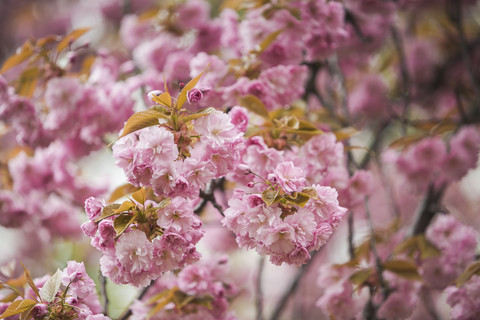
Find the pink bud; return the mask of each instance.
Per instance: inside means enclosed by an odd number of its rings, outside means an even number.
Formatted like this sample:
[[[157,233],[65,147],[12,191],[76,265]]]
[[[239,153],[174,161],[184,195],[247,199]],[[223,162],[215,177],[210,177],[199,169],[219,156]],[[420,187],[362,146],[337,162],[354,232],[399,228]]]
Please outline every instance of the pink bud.
[[[190,103],[197,103],[202,99],[203,95],[202,91],[198,90],[200,89],[192,88],[194,89],[189,90],[187,94],[187,98]]]

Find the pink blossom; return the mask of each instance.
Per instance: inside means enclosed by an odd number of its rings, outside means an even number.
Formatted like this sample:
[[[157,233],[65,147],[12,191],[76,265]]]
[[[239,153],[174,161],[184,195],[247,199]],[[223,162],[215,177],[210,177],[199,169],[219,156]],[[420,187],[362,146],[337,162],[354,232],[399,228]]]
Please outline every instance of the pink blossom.
[[[236,106],[231,109],[229,113],[228,113],[231,119],[232,124],[236,127],[238,131],[243,132],[247,131],[246,130],[248,125],[249,119],[247,111],[244,107]]]
[[[87,274],[83,262],[79,263],[74,261],[69,261],[66,268],[63,270],[62,279],[62,283],[65,287],[69,285],[70,290],[69,293],[75,297],[84,298],[90,295],[96,295],[95,284],[91,278]]]
[[[143,232],[135,230],[123,234],[118,240],[115,246],[116,252],[116,257],[121,264],[126,270],[127,272],[138,273],[149,269],[152,257],[151,249],[152,245],[148,240]]]
[[[103,206],[101,202],[97,200],[93,197],[91,197],[86,200],[85,201],[85,210],[89,219],[89,220],[93,221],[97,219],[100,215],[103,208]]]
[[[188,90],[187,94],[187,98],[189,102],[189,103],[196,104],[194,103],[199,103],[202,98],[203,98],[203,94],[202,91],[196,88],[192,88],[194,89]]]
[[[305,175],[302,169],[294,166],[293,162],[289,161],[290,162],[282,162],[278,164],[274,171],[275,177],[277,181],[280,185],[284,191],[289,192],[300,191],[305,185]]]

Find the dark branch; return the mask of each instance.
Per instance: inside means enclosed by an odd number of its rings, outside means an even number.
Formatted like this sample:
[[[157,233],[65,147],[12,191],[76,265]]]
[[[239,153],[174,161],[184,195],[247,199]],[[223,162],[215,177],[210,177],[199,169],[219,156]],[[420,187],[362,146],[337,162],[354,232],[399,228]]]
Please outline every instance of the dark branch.
[[[146,294],[150,288],[154,285],[155,281],[154,279],[149,285],[144,288],[143,289],[140,293],[136,300],[141,300]],[[132,314],[130,307],[129,308],[118,320],[127,320]]]

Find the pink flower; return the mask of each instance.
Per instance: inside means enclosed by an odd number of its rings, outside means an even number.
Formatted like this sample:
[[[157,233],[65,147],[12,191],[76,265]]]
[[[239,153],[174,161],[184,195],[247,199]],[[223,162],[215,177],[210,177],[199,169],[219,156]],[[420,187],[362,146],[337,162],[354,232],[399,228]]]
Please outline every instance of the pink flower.
[[[203,97],[203,95],[202,91],[196,88],[192,88],[191,90],[188,90],[187,94],[187,98],[190,104],[191,102],[192,104],[200,102],[200,101]]]
[[[97,200],[93,197],[89,197],[89,198],[85,200],[85,210],[87,214],[88,219],[92,221],[93,221],[100,217],[101,212],[103,208],[103,206],[101,202]]]
[[[195,120],[195,129],[202,137],[204,139],[214,147],[221,147],[226,144],[233,142],[241,136],[241,133],[238,132],[235,127],[231,122],[230,117],[226,114],[220,111],[216,111],[208,115]]]
[[[228,113],[231,119],[232,124],[236,127],[238,131],[243,132],[247,131],[246,130],[248,125],[249,119],[247,111],[244,107],[236,106],[231,109],[229,113]]]
[[[172,201],[170,205],[166,208],[158,211],[158,217],[157,224],[161,227],[167,229],[172,229],[173,232],[187,232],[190,227],[191,227],[193,218],[193,209],[189,201],[185,199],[180,197],[175,197]]]
[[[302,169],[294,166],[293,162],[289,161],[290,162],[285,162],[279,163],[275,169],[274,174],[277,181],[280,185],[284,191],[289,192],[300,191],[305,185],[305,175]]]
[[[95,284],[85,271],[85,267],[83,262],[79,263],[74,261],[68,261],[67,266],[63,271],[62,278],[62,284],[65,286],[69,286],[70,289],[68,293],[75,297],[81,298],[85,298],[89,295],[96,295]]]
[[[118,240],[115,246],[116,252],[116,257],[120,263],[126,270],[127,272],[136,273],[149,270],[152,258],[152,244],[148,240],[143,232],[136,230],[132,230],[121,235]]]

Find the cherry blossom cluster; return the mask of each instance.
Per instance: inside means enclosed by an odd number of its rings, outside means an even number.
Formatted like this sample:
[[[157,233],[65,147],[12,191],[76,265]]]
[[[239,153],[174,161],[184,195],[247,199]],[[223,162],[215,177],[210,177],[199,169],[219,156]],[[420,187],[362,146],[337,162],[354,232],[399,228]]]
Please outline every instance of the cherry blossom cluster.
[[[8,303],[0,302],[0,312],[11,314],[7,319],[20,319],[20,313],[26,311],[31,318],[36,320],[47,319],[59,319],[72,320],[76,319],[87,320],[110,320],[110,318],[102,314],[101,307],[96,290],[94,282],[86,272],[83,262],[79,263],[75,261],[68,261],[67,265],[63,271],[58,270],[55,274],[51,276],[47,275],[31,280],[22,300],[22,296],[17,297],[15,301]],[[24,304],[23,308],[15,307],[16,303]]]
[[[469,280],[459,287],[454,286],[450,286],[446,288],[445,292],[447,296],[447,302],[452,308],[450,314],[452,320],[462,320],[473,319],[478,316],[480,309],[480,276],[474,274]]]
[[[441,251],[441,256],[426,259],[422,262],[420,271],[428,286],[438,289],[443,289],[454,281],[465,269],[470,263],[474,261],[477,245],[477,234],[473,228],[463,224],[454,217],[450,215],[439,215],[427,229],[425,234],[427,239]]]
[[[192,125],[180,132],[172,131],[161,126],[155,126],[143,129],[120,140],[113,146],[113,154],[117,165],[123,169],[130,183],[137,186],[145,186],[153,189],[157,195],[191,197],[198,196],[199,190],[204,189],[211,180],[222,176],[234,169],[239,160],[243,142],[243,133],[236,128],[228,114],[219,111],[215,111],[207,115],[193,121]]]
[[[236,234],[236,241],[240,247],[253,248],[260,254],[268,254],[272,263],[279,265],[285,263],[299,265],[306,263],[310,258],[310,251],[317,250],[326,243],[335,229],[346,213],[346,209],[339,206],[336,190],[330,187],[318,185],[305,187],[306,180],[302,169],[294,166],[292,162],[281,162],[264,182],[269,187],[260,194],[247,192],[237,188],[228,203],[229,207],[225,212],[225,216],[222,223]]]
[[[182,269],[178,274],[166,273],[155,283],[143,299],[134,301],[132,308],[132,319],[138,320],[151,319],[155,320],[160,319],[212,319],[232,320],[237,319],[232,312],[228,311],[229,301],[238,291],[232,283],[227,281],[228,277],[228,268],[226,256],[219,258],[212,258],[208,261],[195,263]],[[150,311],[157,309],[156,314]],[[164,308],[158,308],[159,305]]]
[[[102,218],[106,208],[97,200],[93,198],[86,199],[85,209],[90,220],[81,226],[86,235],[92,238],[91,243],[94,247],[101,251],[103,255],[100,261],[101,272],[117,284],[130,284],[136,286],[146,286],[153,280],[157,279],[165,272],[181,268],[198,260],[200,256],[196,249],[195,245],[203,235],[202,225],[200,220],[194,214],[191,201],[181,197],[166,199],[161,204],[148,200],[143,204],[131,202],[128,208],[124,210],[117,205],[117,213],[126,212],[117,217],[111,216]],[[123,222],[125,217],[131,219],[131,223]],[[122,226],[120,232],[118,225]]]
[[[91,194],[97,194],[104,191],[102,187],[94,187],[87,184],[78,177],[78,169],[70,160],[70,154],[61,142],[57,141],[44,148],[37,148],[33,154],[28,154],[23,151],[8,162],[8,170],[12,185],[0,191],[0,225],[11,228],[22,228],[25,232],[34,231],[36,236],[32,240],[38,244],[50,241],[52,237],[79,237],[78,227],[80,222],[79,216],[71,212],[80,212],[79,208],[84,200]]]
[[[462,178],[470,169],[475,167],[480,149],[480,134],[477,127],[470,126],[465,126],[452,136],[448,145],[438,136],[424,139],[411,146],[404,152],[399,155],[396,161],[396,166],[410,184],[419,188],[425,189],[429,183],[435,183],[439,185],[443,183],[456,181]]]

